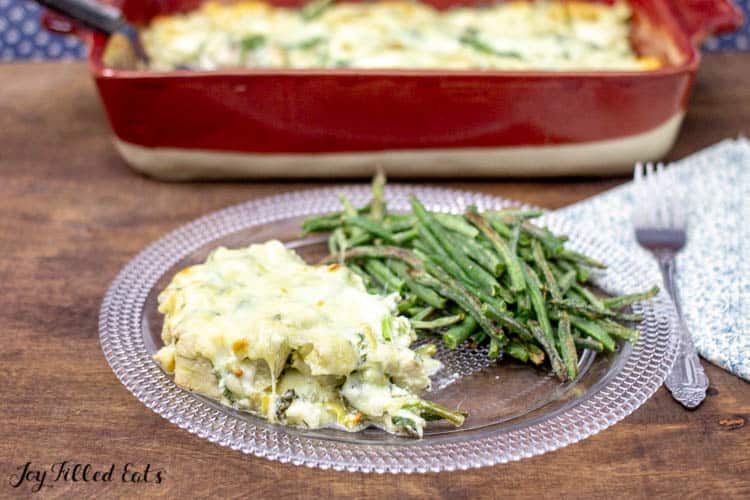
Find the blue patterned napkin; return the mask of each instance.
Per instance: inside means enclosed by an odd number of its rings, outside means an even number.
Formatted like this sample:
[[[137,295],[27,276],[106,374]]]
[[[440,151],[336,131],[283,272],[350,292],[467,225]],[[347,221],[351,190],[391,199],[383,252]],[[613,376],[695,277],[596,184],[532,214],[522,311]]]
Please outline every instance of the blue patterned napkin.
[[[673,164],[661,180],[665,185],[678,184],[687,192],[688,244],[677,258],[677,281],[684,316],[698,351],[703,358],[750,382],[750,140],[743,138],[722,142]],[[560,210],[566,215],[585,222],[605,238],[616,240],[643,259],[650,259],[650,255],[639,247],[634,237],[631,218],[634,196],[632,182]],[[653,262],[654,272],[658,277],[657,265]]]

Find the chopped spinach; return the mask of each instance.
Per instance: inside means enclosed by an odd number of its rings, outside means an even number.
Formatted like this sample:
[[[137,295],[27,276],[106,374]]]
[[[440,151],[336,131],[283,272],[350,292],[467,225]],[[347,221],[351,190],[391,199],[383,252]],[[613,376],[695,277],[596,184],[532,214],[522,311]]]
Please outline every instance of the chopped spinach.
[[[367,361],[367,351],[368,353],[365,335],[359,331],[356,335],[358,340],[356,346],[360,355],[360,363],[363,364]]]
[[[236,399],[232,391],[225,387],[224,386],[223,392],[223,396],[231,402],[234,402]]]
[[[394,425],[403,429],[412,435],[417,436],[420,434],[415,423],[413,420],[405,417],[398,416],[394,416],[391,420]]]
[[[522,59],[522,55],[518,52],[514,51],[501,51],[496,49],[479,38],[479,31],[475,28],[467,28],[461,36],[460,35],[459,41],[463,44],[479,52],[500,57],[505,57],[518,59]]]
[[[240,63],[246,66],[247,54],[261,47],[266,43],[266,39],[265,35],[259,34],[255,34],[244,37],[240,41]]]
[[[305,5],[301,10],[300,14],[304,21],[308,21],[316,18],[323,14],[324,11],[334,3],[334,0],[313,0]]]
[[[262,46],[266,43],[266,39],[265,35],[259,34],[254,34],[245,37],[241,39],[240,43],[242,51],[251,51],[256,49]]]
[[[313,48],[320,44],[324,39],[320,36],[314,37],[288,46],[287,49],[294,49],[305,50]]]
[[[294,390],[291,389],[286,391],[283,395],[281,395],[277,401],[275,414],[278,419],[282,419],[294,400],[298,397],[297,396]]]

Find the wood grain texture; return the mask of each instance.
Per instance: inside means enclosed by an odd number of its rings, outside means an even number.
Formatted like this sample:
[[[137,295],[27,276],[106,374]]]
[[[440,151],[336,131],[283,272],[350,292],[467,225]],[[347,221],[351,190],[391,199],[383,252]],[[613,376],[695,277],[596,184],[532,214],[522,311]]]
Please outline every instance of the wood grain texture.
[[[64,460],[104,466],[129,462],[166,469],[165,481],[159,485],[111,483],[67,483],[44,489],[44,497],[134,497],[138,495],[296,498],[315,497],[514,497],[741,497],[750,497],[750,385],[708,364],[711,387],[707,400],[697,411],[687,412],[673,402],[664,388],[626,420],[585,441],[542,456],[505,465],[463,472],[412,476],[383,476],[329,472],[278,464],[225,449],[175,427],[144,407],[121,386],[104,360],[98,344],[98,311],[104,291],[121,267],[150,241],[206,212],[265,195],[315,186],[322,183],[209,183],[161,184],[130,172],[112,149],[107,124],[84,64],[0,65],[0,280],[3,287],[0,322],[3,343],[0,356],[0,497],[29,496],[28,487],[12,489],[8,478],[27,460],[42,467]],[[724,138],[747,132],[750,125],[749,55],[707,55],[697,82],[688,117],[671,158],[678,158]],[[442,182],[446,185],[494,193],[554,209],[612,187],[625,179]]]

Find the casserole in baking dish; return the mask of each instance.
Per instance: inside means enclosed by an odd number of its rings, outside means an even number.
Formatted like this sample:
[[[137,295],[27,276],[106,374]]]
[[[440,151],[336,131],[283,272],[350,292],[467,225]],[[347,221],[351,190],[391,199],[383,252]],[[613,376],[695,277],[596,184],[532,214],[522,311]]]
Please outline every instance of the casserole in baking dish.
[[[85,34],[91,45],[90,66],[115,135],[116,146],[131,167],[162,179],[253,177],[308,177],[369,175],[377,164],[397,176],[604,175],[627,171],[635,160],[657,159],[668,151],[678,133],[700,57],[697,45],[708,34],[735,28],[743,21],[740,12],[727,0],[629,0],[632,12],[630,40],[639,55],[662,60],[662,67],[653,71],[423,70],[338,68],[334,69],[245,69],[150,71],[106,68],[101,59],[108,40],[103,34]],[[125,0],[116,4],[132,22],[145,24],[158,15],[189,11],[200,6],[196,0]],[[439,9],[460,4],[450,0],[434,0],[429,3]],[[276,5],[297,5],[294,1],[278,0]]]
[[[237,67],[262,68],[330,68],[391,69],[624,70],[657,69],[661,62],[653,57],[638,57],[629,40],[631,11],[623,0],[610,5],[577,1],[523,1],[501,2],[485,6],[462,6],[441,10],[417,1],[391,0],[358,3],[317,0],[301,8],[276,7],[260,0],[243,0],[230,4],[211,1],[188,13],[156,17],[142,31],[142,39],[150,58],[147,68],[165,70],[184,68],[203,70]]]

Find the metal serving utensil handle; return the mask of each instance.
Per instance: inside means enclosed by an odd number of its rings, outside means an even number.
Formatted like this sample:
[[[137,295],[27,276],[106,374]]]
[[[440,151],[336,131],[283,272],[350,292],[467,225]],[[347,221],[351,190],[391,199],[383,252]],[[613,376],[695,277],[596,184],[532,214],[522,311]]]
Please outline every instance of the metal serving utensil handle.
[[[149,58],[141,42],[137,29],[127,21],[120,10],[114,7],[99,3],[93,0],[37,0],[38,3],[49,9],[79,22],[88,28],[111,35],[117,33],[121,33],[129,40],[135,56],[143,62],[148,63]]]
[[[708,379],[696,353],[692,338],[683,318],[675,281],[675,252],[665,252],[657,256],[665,285],[674,303],[679,319],[679,351],[671,371],[664,382],[672,394],[673,398],[689,409],[696,408],[705,398],[709,383]]]
[[[96,30],[109,34],[119,31],[128,24],[119,9],[108,5],[101,4],[93,0],[37,0],[38,3],[49,9],[78,21],[87,27]]]

